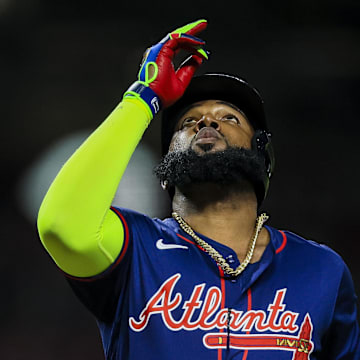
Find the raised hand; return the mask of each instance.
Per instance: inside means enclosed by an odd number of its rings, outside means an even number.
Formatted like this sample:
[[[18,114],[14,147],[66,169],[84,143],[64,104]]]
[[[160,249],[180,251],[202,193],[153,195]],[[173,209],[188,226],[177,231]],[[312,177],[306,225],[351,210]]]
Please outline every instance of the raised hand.
[[[207,20],[198,20],[177,29],[170,33],[157,44],[147,49],[144,55],[137,81],[125,92],[124,96],[136,97],[145,103],[149,108],[153,116],[162,108],[170,106],[180,98],[189,84],[195,72],[205,59],[208,59],[208,53],[203,47],[206,42],[194,36],[205,29],[207,25]],[[177,70],[174,67],[173,61],[176,54],[182,50],[192,53],[180,66]]]

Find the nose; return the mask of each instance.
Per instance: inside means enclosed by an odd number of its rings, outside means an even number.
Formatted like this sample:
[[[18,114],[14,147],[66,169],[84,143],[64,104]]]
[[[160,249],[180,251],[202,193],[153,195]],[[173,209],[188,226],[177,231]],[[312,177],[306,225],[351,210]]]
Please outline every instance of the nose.
[[[203,128],[206,127],[211,127],[218,131],[220,130],[220,123],[212,117],[207,115],[204,115],[197,121],[195,129],[197,133],[199,131]]]

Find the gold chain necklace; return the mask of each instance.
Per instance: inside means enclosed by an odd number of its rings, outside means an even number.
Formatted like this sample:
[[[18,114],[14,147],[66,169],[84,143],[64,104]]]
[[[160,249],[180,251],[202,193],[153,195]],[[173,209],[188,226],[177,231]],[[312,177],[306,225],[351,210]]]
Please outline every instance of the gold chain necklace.
[[[227,275],[233,276],[237,276],[241,274],[244,270],[251,260],[253,255],[257,239],[261,229],[263,225],[269,218],[267,214],[263,213],[257,217],[255,229],[254,234],[251,241],[245,258],[243,262],[235,269],[231,268],[222,255],[209,244],[205,241],[195,234],[194,230],[188,225],[182,217],[173,211],[172,216],[179,224],[182,230],[192,237],[198,245],[202,247],[215,261],[223,270]]]

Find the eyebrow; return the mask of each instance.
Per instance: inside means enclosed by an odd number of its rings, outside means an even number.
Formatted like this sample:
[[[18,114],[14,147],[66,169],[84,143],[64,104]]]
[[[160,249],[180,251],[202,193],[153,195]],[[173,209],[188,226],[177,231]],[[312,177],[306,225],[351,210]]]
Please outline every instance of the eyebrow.
[[[234,109],[240,112],[241,112],[240,109],[231,103],[224,101],[216,101],[217,104],[221,104],[229,106]]]
[[[217,104],[221,104],[226,105],[232,108],[240,113],[246,118],[247,118],[244,112],[235,105],[229,102],[223,101],[216,101]]]
[[[238,108],[238,107],[233,104],[229,102],[219,100],[215,102],[217,103],[215,104],[219,104],[226,105],[241,113],[241,114],[245,116],[244,112]],[[203,105],[199,102],[197,103],[196,103],[187,108],[186,111],[187,111],[194,108],[202,106]]]

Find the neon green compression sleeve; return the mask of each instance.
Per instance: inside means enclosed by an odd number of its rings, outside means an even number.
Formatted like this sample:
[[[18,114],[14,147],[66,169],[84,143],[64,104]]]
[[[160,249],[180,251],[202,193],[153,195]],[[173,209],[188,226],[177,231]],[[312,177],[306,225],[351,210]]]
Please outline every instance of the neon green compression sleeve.
[[[38,216],[38,231],[43,245],[59,267],[65,272],[73,276],[86,277],[97,275],[109,267],[116,259],[122,249],[124,237],[123,227],[120,220],[110,209],[111,204],[122,176],[133,153],[152,117],[147,107],[140,100],[125,98],[108,117],[89,137],[77,150],[64,165],[50,187],[41,205]]]

